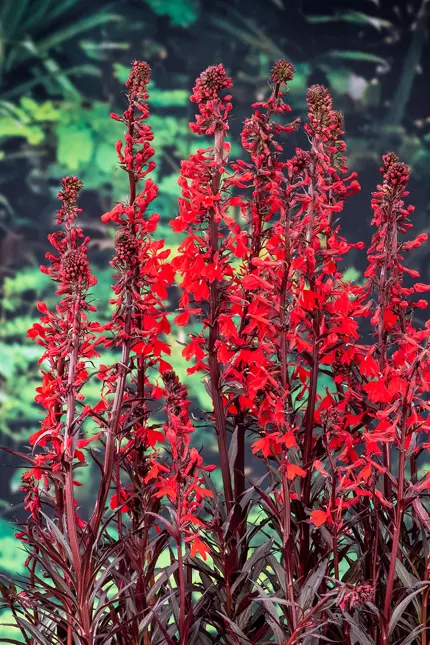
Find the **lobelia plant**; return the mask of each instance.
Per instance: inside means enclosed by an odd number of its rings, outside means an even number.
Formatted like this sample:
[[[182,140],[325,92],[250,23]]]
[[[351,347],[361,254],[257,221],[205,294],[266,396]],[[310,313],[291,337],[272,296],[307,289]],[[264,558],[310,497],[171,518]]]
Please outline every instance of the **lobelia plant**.
[[[199,76],[190,99],[199,106],[192,132],[210,137],[209,147],[194,152],[181,166],[179,209],[170,226],[183,236],[173,260],[155,233],[159,216],[149,211],[158,189],[148,174],[155,168],[148,104],[149,65],[135,61],[127,83],[128,101],[124,115],[110,115],[127,130],[117,146],[119,164],[129,177],[129,199],[101,217],[103,222],[116,226],[112,318],[105,326],[95,322],[89,291],[95,282],[87,255],[87,240],[77,223],[77,198],[83,184],[75,177],[63,178],[57,220],[61,230],[50,236],[49,266],[41,268],[56,284],[60,301],[54,313],[40,302],[41,319],[28,332],[45,350],[40,362],[43,380],[35,399],[47,412],[26,453],[16,453],[31,466],[21,478],[28,518],[17,534],[28,554],[28,579],[0,583],[3,605],[11,611],[23,642],[31,645],[53,643],[93,645],[246,645],[338,642],[348,644],[427,643],[430,560],[429,476],[426,471],[428,448],[429,324],[417,329],[413,321],[414,310],[428,305],[418,294],[430,290],[404,262],[404,253],[426,242],[425,234],[406,240],[413,208],[405,204],[410,169],[391,152],[382,158],[382,180],[372,198],[374,234],[368,252],[368,266],[362,287],[344,280],[341,266],[351,249],[364,249],[363,243],[349,244],[341,235],[337,218],[346,200],[360,189],[355,172],[348,175],[342,118],[325,87],[315,85],[307,91],[308,117],[303,129],[310,145],[286,159],[281,136],[301,128],[299,118],[283,125],[282,119],[291,109],[283,99],[295,72],[289,61],[277,61],[271,73],[269,99],[253,104],[253,115],[244,122],[241,139],[246,159],[231,161],[228,134],[232,83],[222,65],[210,67]],[[169,297],[178,305],[174,325],[190,329],[181,357],[192,364],[187,373],[201,372],[214,407],[197,412],[167,357],[175,340],[169,323]],[[80,510],[76,494],[81,471],[91,460],[98,472],[89,510]],[[204,432],[216,434],[221,484],[217,486],[198,446]],[[88,379],[100,380],[100,399],[94,406],[84,399]],[[114,365],[102,364],[104,349],[119,351]]]

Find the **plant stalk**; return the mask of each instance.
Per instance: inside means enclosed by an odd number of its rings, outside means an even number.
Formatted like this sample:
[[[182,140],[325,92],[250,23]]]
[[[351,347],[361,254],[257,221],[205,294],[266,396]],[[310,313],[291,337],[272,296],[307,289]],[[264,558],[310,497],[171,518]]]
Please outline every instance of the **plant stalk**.
[[[214,280],[210,286],[208,360],[209,364],[211,395],[213,399],[215,423],[225,498],[229,510],[233,502],[233,493],[228,454],[228,448],[226,428],[226,422],[221,393],[221,373],[217,353],[217,343],[219,339],[219,324],[218,320],[220,301],[220,292],[218,281]],[[210,208],[209,241],[211,249],[211,262],[215,261],[218,250],[218,236],[219,232],[215,208]],[[221,164],[223,160],[225,134],[223,128],[217,128],[215,132],[215,162]],[[213,177],[212,184],[213,194],[217,194],[219,190],[221,177],[221,170],[216,170]]]

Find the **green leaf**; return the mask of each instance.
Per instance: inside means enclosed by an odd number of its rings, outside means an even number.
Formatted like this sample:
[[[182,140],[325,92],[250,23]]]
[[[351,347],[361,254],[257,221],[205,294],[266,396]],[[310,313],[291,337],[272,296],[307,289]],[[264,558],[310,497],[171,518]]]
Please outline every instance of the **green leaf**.
[[[189,101],[189,92],[184,89],[175,89],[169,90],[156,88],[152,83],[148,86],[149,98],[149,103],[157,107],[179,107],[188,105]]]
[[[81,165],[89,162],[92,156],[94,145],[93,136],[92,132],[84,122],[78,124],[70,124],[60,123],[57,129],[58,140],[57,157],[58,161],[71,171],[77,171]]]
[[[200,9],[200,5],[199,0],[144,0],[156,15],[164,16],[168,16],[173,26],[178,26],[186,28],[195,23],[199,15]]]
[[[49,36],[37,43],[37,48],[41,53],[46,52],[51,48],[56,47],[73,38],[80,35],[84,32],[109,22],[122,20],[120,15],[109,13],[100,12],[85,17],[70,23],[65,27],[54,32]]]
[[[350,60],[365,62],[371,62],[376,63],[382,66],[386,71],[389,67],[387,60],[375,54],[369,52],[348,50],[333,50],[324,54],[323,58]]]
[[[113,65],[113,74],[116,79],[121,83],[125,83],[127,80],[130,73],[130,67],[122,64],[120,63],[116,63],[116,61]]]
[[[117,157],[115,153],[115,149],[108,143],[103,142],[97,146],[95,156],[95,161],[97,166],[102,172],[107,173],[112,173],[117,165]]]
[[[37,125],[28,125],[17,119],[10,116],[2,117],[0,115],[0,137],[21,137],[27,140],[28,144],[36,146],[43,142],[45,135],[43,129]]]
[[[111,56],[113,51],[122,51],[130,49],[130,44],[125,42],[99,42],[92,40],[80,40],[80,46],[87,56],[93,60],[102,61],[106,60],[107,58]]]
[[[306,16],[306,20],[311,24],[325,24],[335,22],[346,22],[366,26],[366,25],[371,26],[380,31],[383,29],[392,29],[393,25],[390,21],[376,16],[372,16],[359,11],[349,10],[344,11],[338,11],[332,15],[313,15]]]

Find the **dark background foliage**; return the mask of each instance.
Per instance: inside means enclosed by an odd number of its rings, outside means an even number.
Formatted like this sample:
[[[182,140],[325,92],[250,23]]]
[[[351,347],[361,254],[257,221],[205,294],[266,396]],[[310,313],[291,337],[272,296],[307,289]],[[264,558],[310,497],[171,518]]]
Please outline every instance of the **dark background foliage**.
[[[53,225],[59,179],[66,174],[78,174],[86,185],[82,200],[84,229],[92,236],[90,252],[99,282],[94,295],[102,317],[106,316],[110,274],[108,259],[113,240],[100,224],[100,215],[125,194],[126,184],[116,169],[115,141],[121,136],[118,124],[109,121],[109,111],[123,107],[123,85],[132,59],[146,59],[154,71],[150,90],[160,196],[156,204],[162,218],[161,232],[174,252],[176,241],[167,223],[174,216],[178,192],[177,181],[180,160],[199,145],[187,129],[194,108],[188,98],[196,77],[208,65],[222,62],[233,79],[232,157],[239,152],[238,137],[243,120],[250,114],[250,104],[266,93],[268,73],[275,59],[289,58],[298,71],[288,97],[295,116],[304,116],[306,88],[313,83],[326,84],[344,115],[351,169],[358,170],[363,190],[348,206],[341,221],[345,235],[353,241],[370,239],[370,193],[379,179],[379,156],[391,148],[413,168],[411,188],[417,209],[414,218],[418,233],[429,229],[430,157],[430,42],[428,36],[430,1],[358,0],[120,0],[110,3],[79,0],[2,0],[0,10],[0,442],[15,448],[38,426],[39,413],[32,400],[38,383],[39,348],[24,337],[36,314],[35,305],[39,299],[54,303],[53,293],[38,268],[47,247],[45,238]],[[2,455],[0,473],[0,569],[16,572],[22,569],[22,555],[15,545],[9,523],[21,514],[18,464]],[[360,280],[365,255],[358,253],[346,268],[350,278]],[[424,282],[430,281],[427,251],[414,255],[415,268],[420,270]],[[188,380],[194,399],[207,406],[205,390],[197,380]],[[290,138],[291,149],[303,143],[297,134]]]

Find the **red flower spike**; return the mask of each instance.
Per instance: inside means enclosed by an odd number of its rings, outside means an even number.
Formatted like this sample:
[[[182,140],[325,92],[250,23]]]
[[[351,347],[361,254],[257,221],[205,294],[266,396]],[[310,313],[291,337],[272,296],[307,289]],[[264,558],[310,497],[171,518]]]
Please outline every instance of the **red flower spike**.
[[[282,94],[295,75],[292,63],[277,60],[270,74],[268,98],[256,103],[240,134],[247,159],[230,162],[229,123],[231,81],[221,64],[208,68],[197,79],[191,99],[199,111],[190,127],[196,135],[214,135],[206,149],[199,149],[181,164],[179,209],[171,228],[182,235],[176,257],[169,263],[169,250],[155,237],[160,216],[151,210],[158,188],[150,176],[154,168],[149,101],[150,66],[136,60],[127,82],[127,104],[123,115],[111,114],[126,132],[115,148],[129,185],[129,197],[101,217],[114,228],[112,319],[103,325],[87,320],[94,310],[87,295],[94,281],[87,257],[88,240],[77,224],[77,199],[83,184],[75,177],[64,178],[60,193],[59,230],[48,237],[52,247],[42,271],[55,281],[60,301],[54,312],[39,302],[40,319],[27,334],[43,347],[42,380],[35,394],[45,416],[31,438],[21,488],[28,517],[17,537],[26,544],[30,584],[23,597],[0,584],[0,594],[34,622],[30,639],[41,629],[55,599],[54,636],[90,643],[120,626],[126,642],[138,641],[143,617],[152,611],[147,638],[163,638],[164,599],[170,594],[179,610],[166,618],[180,644],[188,642],[191,628],[214,624],[231,636],[238,618],[250,639],[268,639],[271,620],[255,621],[254,606],[265,614],[265,602],[240,604],[254,575],[266,571],[281,603],[276,637],[287,642],[314,627],[329,641],[353,637],[345,612],[352,612],[361,632],[373,640],[406,639],[403,623],[392,621],[404,585],[399,572],[413,564],[415,576],[425,578],[428,478],[421,471],[429,447],[430,323],[416,324],[429,288],[407,264],[406,253],[427,241],[426,233],[405,241],[415,209],[406,203],[410,170],[392,152],[382,156],[381,182],[372,196],[373,233],[363,287],[345,280],[341,272],[350,251],[364,248],[343,239],[338,222],[346,200],[360,189],[356,172],[347,173],[342,119],[327,89],[317,84],[307,91],[308,116],[304,128],[310,147],[285,160],[282,137],[300,127],[300,121],[283,122],[290,110]],[[194,412],[186,389],[168,362],[171,328],[188,327],[181,342],[183,363],[192,361],[187,374],[200,371],[214,407],[208,414]],[[217,438],[222,484],[218,491],[208,476],[216,467],[205,463],[195,444],[194,419]],[[78,473],[90,455],[100,468],[100,482],[85,520],[74,491],[86,481]],[[210,556],[211,567],[199,566],[216,596],[216,603],[198,603],[198,621],[193,621],[196,593],[193,558]],[[303,585],[316,576],[322,579],[312,606],[297,610]],[[256,572],[249,559],[260,539],[257,531],[270,529],[270,554],[260,553]],[[165,551],[177,559],[161,587],[153,582]],[[94,375],[102,388],[99,403],[85,403],[85,386]],[[105,612],[100,602],[100,577],[118,596]],[[174,293],[175,271],[180,274],[179,296],[168,313],[163,301]],[[119,352],[113,364],[94,363],[102,349]],[[268,523],[253,527],[250,509],[262,508]],[[404,623],[420,631],[414,612],[406,606]],[[267,466],[269,476],[255,481],[254,473]],[[58,576],[52,577],[52,563],[64,579],[58,590]],[[106,557],[119,560],[116,567],[106,567]],[[359,335],[370,326],[372,338]]]

